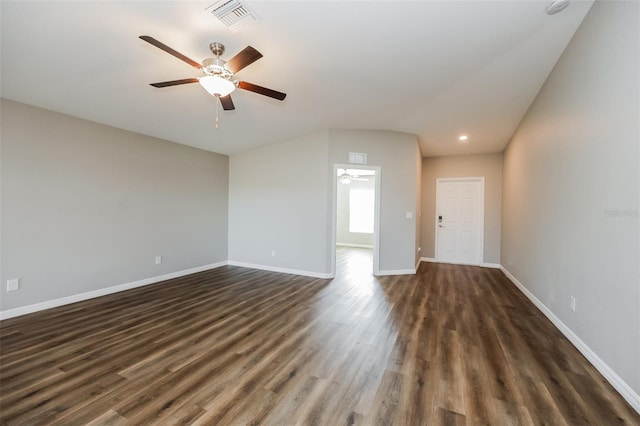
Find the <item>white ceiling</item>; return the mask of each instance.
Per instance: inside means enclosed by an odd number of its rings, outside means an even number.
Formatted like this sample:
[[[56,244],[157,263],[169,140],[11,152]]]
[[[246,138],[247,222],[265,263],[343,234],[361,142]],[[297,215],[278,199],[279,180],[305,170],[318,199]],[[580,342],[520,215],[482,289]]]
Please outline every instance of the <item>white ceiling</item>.
[[[564,12],[550,17],[545,12],[548,1],[247,1],[261,19],[233,33],[204,9],[214,1],[1,1],[1,97],[227,155],[323,129],[384,129],[418,134],[423,156],[501,152],[567,44],[593,2],[574,0]],[[148,83],[200,76],[199,71],[137,38],[148,34],[198,62],[211,55],[207,45],[214,40],[226,44],[226,60],[250,44],[265,56],[237,74],[237,78],[288,93],[284,103],[239,89],[233,95],[236,111],[220,111],[220,129],[215,128],[216,100],[197,84],[155,89]],[[456,140],[462,133],[470,135],[467,144]]]

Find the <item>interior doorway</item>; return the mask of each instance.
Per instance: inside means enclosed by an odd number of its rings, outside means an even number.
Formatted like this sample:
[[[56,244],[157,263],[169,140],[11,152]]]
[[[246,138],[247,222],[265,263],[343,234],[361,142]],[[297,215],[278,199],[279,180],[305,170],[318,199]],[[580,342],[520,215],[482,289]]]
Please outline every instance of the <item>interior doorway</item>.
[[[379,269],[378,255],[379,235],[380,168],[371,166],[335,164],[333,176],[334,182],[333,206],[332,273],[336,274],[337,270],[377,275]]]

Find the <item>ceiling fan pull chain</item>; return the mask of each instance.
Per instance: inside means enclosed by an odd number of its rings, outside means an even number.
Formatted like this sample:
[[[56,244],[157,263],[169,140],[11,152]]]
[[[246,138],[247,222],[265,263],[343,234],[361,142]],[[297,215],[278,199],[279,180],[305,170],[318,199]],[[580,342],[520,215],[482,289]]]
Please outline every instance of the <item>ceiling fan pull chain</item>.
[[[219,95],[216,95],[216,113],[215,128],[218,129],[219,125]]]

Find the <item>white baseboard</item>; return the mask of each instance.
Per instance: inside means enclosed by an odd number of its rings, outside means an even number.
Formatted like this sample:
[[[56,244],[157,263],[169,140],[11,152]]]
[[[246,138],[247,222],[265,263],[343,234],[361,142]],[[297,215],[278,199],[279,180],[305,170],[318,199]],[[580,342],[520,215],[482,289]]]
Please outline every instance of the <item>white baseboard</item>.
[[[456,264],[460,265],[479,266],[483,267],[499,269],[502,267],[500,264],[494,263],[485,263],[485,262],[478,264],[465,263],[451,262],[439,262],[437,259],[428,257],[423,257],[419,260],[426,262],[435,263],[441,263]]]
[[[640,413],[640,396],[621,378],[589,347],[545,305],[507,270],[503,266],[499,266],[502,271],[514,284],[557,328],[588,360],[637,412]]]
[[[345,243],[336,243],[336,246],[352,247],[361,248],[369,248],[373,249],[374,246],[372,245],[361,244]]]
[[[171,279],[227,265],[226,261],[210,264],[162,275],[109,287],[56,299],[8,310],[0,311],[0,320],[11,318],[77,302],[115,293]]]
[[[230,260],[227,263],[228,265],[249,268],[268,271],[312,277],[314,278],[329,279],[334,278],[334,275],[330,273],[324,273],[309,271],[293,269],[278,267],[267,265],[263,265],[236,261]]]
[[[381,270],[375,275],[378,276],[399,275],[411,275],[416,273],[416,269],[402,269],[398,270]]]

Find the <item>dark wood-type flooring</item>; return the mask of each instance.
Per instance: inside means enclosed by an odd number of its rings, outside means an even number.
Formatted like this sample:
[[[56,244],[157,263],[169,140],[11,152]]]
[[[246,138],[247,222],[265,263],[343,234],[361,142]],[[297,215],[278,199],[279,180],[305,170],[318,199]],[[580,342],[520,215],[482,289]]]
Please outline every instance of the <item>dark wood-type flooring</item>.
[[[423,263],[415,276],[372,277],[369,250],[340,250],[339,274],[335,280],[323,280],[229,266],[0,322],[0,423],[18,425],[51,424],[78,425],[83,424],[320,425],[511,425],[519,424],[580,425],[640,424],[640,418],[599,374],[529,301],[496,269]]]

